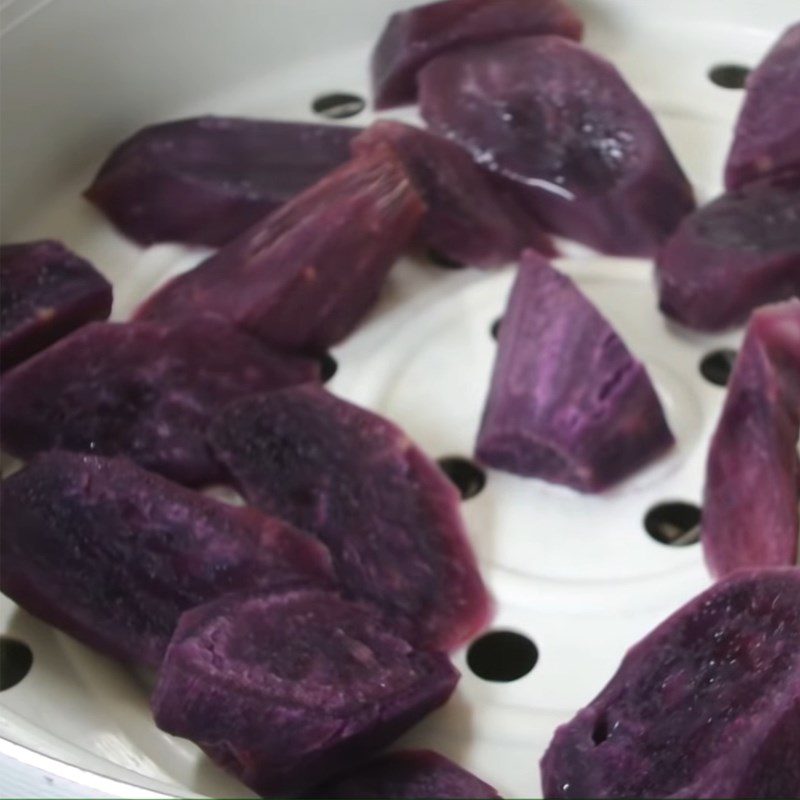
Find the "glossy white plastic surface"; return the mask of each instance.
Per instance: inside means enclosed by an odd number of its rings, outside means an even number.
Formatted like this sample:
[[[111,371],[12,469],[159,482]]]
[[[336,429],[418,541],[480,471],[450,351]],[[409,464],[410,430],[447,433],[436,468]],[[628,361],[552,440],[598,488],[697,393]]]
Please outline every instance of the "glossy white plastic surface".
[[[490,471],[484,492],[463,504],[465,519],[499,609],[493,628],[519,630],[535,641],[541,658],[532,672],[514,683],[488,683],[469,673],[463,652],[455,656],[464,676],[453,700],[399,743],[436,748],[495,785],[505,798],[540,795],[538,762],[555,728],[591,699],[611,676],[626,649],[658,622],[709,583],[698,546],[664,547],[646,534],[641,523],[649,507],[666,500],[700,501],[706,447],[725,393],[700,377],[698,362],[709,350],[738,344],[740,333],[697,337],[671,327],[658,315],[649,261],[594,257],[575,247],[558,265],[576,278],[651,372],[679,443],[672,453],[625,484],[599,498]],[[389,12],[409,2],[372,0],[13,0],[2,3],[2,221],[4,242],[54,236],[90,259],[115,283],[114,319],[124,319],[141,299],[168,276],[192,266],[203,254],[172,245],[140,249],[121,238],[79,195],[101,161],[116,142],[145,124],[200,112],[312,120],[311,101],[330,90],[368,94],[366,58]],[[210,765],[193,745],[158,732],[149,718],[147,676],[133,674],[37,621],[0,596],[0,632],[25,641],[34,651],[33,669],[21,683],[0,695],[0,795],[246,795],[238,783]],[[501,313],[513,272],[448,271],[408,258],[393,271],[382,303],[359,333],[333,352],[340,367],[329,388],[398,422],[433,456],[470,455],[495,351],[490,326]],[[742,92],[716,87],[706,74],[719,63],[754,65],[783,27],[800,14],[796,0],[670,0],[574,0],[587,25],[586,44],[610,57],[654,111],[702,201],[720,189],[722,165]],[[347,123],[368,124],[373,115],[367,110]],[[390,114],[414,121],[414,110]]]

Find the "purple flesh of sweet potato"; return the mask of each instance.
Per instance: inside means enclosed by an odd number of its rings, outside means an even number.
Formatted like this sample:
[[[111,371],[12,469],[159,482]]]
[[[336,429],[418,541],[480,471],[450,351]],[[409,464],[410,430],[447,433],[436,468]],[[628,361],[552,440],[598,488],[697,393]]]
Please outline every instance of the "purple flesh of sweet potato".
[[[477,162],[515,182],[519,197],[528,203],[548,229],[607,253],[622,255],[650,255],[694,206],[692,190],[651,114],[609,62],[561,36],[514,38],[498,44],[468,48],[435,59],[420,72],[420,98],[422,115],[434,131],[461,144],[470,151]]]
[[[3,529],[0,589],[26,610],[107,655],[146,666],[159,665],[181,612],[224,594],[246,590],[262,591],[299,586],[330,586],[333,581],[329,555],[319,542],[286,524],[251,509],[235,508],[173,483],[126,461],[52,450],[2,482]]]
[[[800,295],[800,170],[797,175],[761,180],[725,194],[685,218],[658,255],[657,270],[661,309],[665,314],[689,327],[701,330],[717,330],[744,322],[752,310],[760,305]]]
[[[170,327],[152,323],[91,323],[5,375],[0,389],[0,438],[5,449],[22,459],[52,448],[128,457],[143,466],[187,485],[203,485],[219,479],[222,474],[205,441],[205,430],[213,414],[229,402],[245,395],[317,379],[319,364],[308,359],[275,353],[221,319],[201,318]]]
[[[800,434],[800,300],[757,309],[752,316],[729,383],[725,405],[709,450],[703,511],[701,540],[707,564],[717,578],[737,568],[795,564],[798,556],[798,502],[800,498],[800,468],[798,464],[797,445]]]
[[[417,74],[424,65],[441,54],[471,44],[499,41],[514,36],[552,34],[580,40],[583,32],[582,22],[572,10],[560,0],[444,0],[395,13],[389,20],[372,54],[371,67],[374,102],[376,108],[381,109],[413,103],[417,96]]]
[[[408,798],[412,799],[433,798],[499,799],[497,792],[490,786],[445,757],[432,751],[397,751],[381,757],[347,775],[317,788],[307,796],[327,800],[338,798],[351,800],[377,798]]]
[[[112,286],[90,263],[80,258],[56,241],[44,240],[0,247],[0,369],[7,370],[53,343],[63,336],[90,321],[106,319],[110,314],[112,303]]]
[[[693,599],[629,651],[615,675],[597,698],[557,731],[541,763],[545,798],[800,798],[800,570],[793,568],[740,571]]]
[[[321,352],[347,336],[374,305],[390,267],[415,233],[425,209],[401,164],[387,147],[352,160],[260,222],[190,272],[177,277],[147,301],[138,313],[139,318],[171,321],[207,312],[226,317],[265,341],[286,350]]]
[[[725,183],[727,188],[735,188],[766,175],[776,174],[787,168],[800,170],[800,21],[787,29],[762,62],[748,77],[746,97],[736,125],[733,142],[725,167]]]
[[[360,129],[340,126],[207,116],[147,126],[119,145],[109,156],[85,194],[123,233],[143,245],[167,241],[220,247],[349,159],[349,143]]]
[[[480,168],[462,147],[425,131],[394,121],[379,121],[355,139],[353,147],[356,152],[368,152],[376,146],[388,145],[392,148],[405,167],[428,210],[420,226],[419,239],[435,252],[454,262],[482,267],[502,266],[516,260],[523,249],[530,247],[551,255],[555,251],[535,218],[510,196],[493,175]]]
[[[284,796],[301,792],[366,759],[447,700],[457,683],[458,673],[444,654],[418,651],[392,631],[373,608],[349,602],[330,592],[308,590],[218,600],[184,614],[167,651],[151,703],[157,724],[163,731],[196,741],[212,759],[262,796]]]
[[[532,251],[524,253],[499,333],[498,350],[490,389],[478,438],[476,453],[484,463],[505,471],[567,485],[584,492],[598,492],[620,481],[666,451],[674,442],[660,403],[643,365],[635,360],[615,331],[570,279]]]
[[[393,424],[372,413],[337,398],[319,387],[306,386],[244,399],[227,407],[212,423],[209,435],[215,454],[228,470],[247,501],[318,536],[331,552],[341,585],[349,597],[374,603],[416,644],[437,649],[453,649],[486,624],[491,606],[464,529],[459,510],[459,496],[444,474]]]

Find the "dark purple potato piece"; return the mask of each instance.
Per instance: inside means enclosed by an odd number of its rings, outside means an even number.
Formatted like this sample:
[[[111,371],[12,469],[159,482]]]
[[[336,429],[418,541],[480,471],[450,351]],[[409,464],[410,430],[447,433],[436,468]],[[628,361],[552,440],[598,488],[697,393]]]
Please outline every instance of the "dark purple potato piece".
[[[498,799],[499,795],[493,788],[445,757],[432,751],[398,751],[378,758],[349,774],[316,788],[308,797],[327,799],[341,798],[345,800],[381,798],[445,798]]]
[[[727,188],[735,188],[767,175],[777,174],[786,168],[800,170],[800,21],[788,28],[759,65],[748,77],[746,96],[735,129],[733,142],[725,168],[725,183]]]
[[[789,567],[738,572],[701,594],[662,623],[627,653],[618,671],[601,693],[568,723],[559,727],[540,765],[545,798],[800,798],[800,615],[800,570]]]
[[[144,245],[167,241],[220,247],[349,159],[349,143],[359,129],[339,126],[206,116],[147,126],[115,148],[84,195],[106,215],[123,234]]]
[[[800,430],[800,300],[760,308],[752,316],[728,386],[726,402],[709,450],[703,511],[701,539],[707,564],[716,578],[742,567],[794,565],[798,555],[800,480],[797,447]]]
[[[469,45],[503,40],[513,36],[552,34],[580,40],[583,32],[582,20],[560,0],[444,0],[395,13],[391,16],[372,54],[371,69],[375,108],[382,109],[413,103],[417,96],[417,73],[430,61],[443,53]]]
[[[425,131],[395,121],[379,121],[358,137],[353,144],[355,152],[368,152],[384,145],[390,146],[402,162],[428,209],[420,227],[419,238],[430,249],[454,262],[482,267],[502,266],[516,260],[523,249],[529,246],[547,254],[553,254],[552,245],[535,218],[510,196],[491,174],[481,169],[461,147]]]
[[[420,98],[422,114],[434,131],[468,148],[477,162],[515,182],[520,196],[550,230],[610,254],[638,256],[650,255],[694,207],[693,192],[653,117],[610,63],[569,40],[553,36],[511,39],[497,44],[469,48],[435,59],[420,74]]]
[[[500,328],[497,357],[476,447],[477,457],[491,467],[572,487],[583,492],[600,492],[629,476],[667,450],[674,442],[661,406],[644,366],[634,358],[618,335],[570,279],[532,251],[524,253]]]
[[[315,535],[330,549],[342,589],[352,598],[376,604],[416,645],[445,650],[458,646],[484,626],[490,614],[490,604],[460,517],[458,493],[442,472],[394,424],[312,385],[244,399],[229,406],[214,420],[209,435],[215,454],[226,467],[248,502]]]
[[[245,395],[317,379],[319,364],[308,359],[277,354],[223,320],[199,318],[172,327],[151,323],[91,323],[5,375],[0,390],[0,436],[4,448],[22,459],[53,448],[125,457],[186,485],[204,485],[224,476],[208,447],[204,434],[212,415],[229,402]]]
[[[260,596],[224,598],[184,613],[167,652],[151,703],[157,725],[166,732],[195,741],[214,761],[262,796],[284,796],[305,791],[336,773],[370,757],[448,699],[460,676],[444,654],[419,651],[390,629],[375,609],[347,601],[327,591],[299,590]]]
[[[264,591],[310,585],[332,585],[331,558],[320,543],[283,522],[265,516],[254,510],[229,506],[143,470],[126,460],[55,451],[42,455],[2,483],[2,558],[0,562],[0,589],[29,612],[105,654],[129,662],[157,667],[182,612],[223,594],[245,590]]]
[[[374,305],[391,266],[414,234],[425,210],[405,171],[387,147],[351,161],[260,222],[191,271],[174,279],[147,301],[138,312],[139,318],[172,321],[208,312],[228,318],[265,341],[286,350],[322,352],[348,335]]]
[[[717,330],[744,322],[752,310],[760,305],[800,295],[800,170],[796,176],[761,180],[725,194],[685,218],[658,255],[657,270],[661,309],[665,314],[689,327],[701,330]]]
[[[0,369],[6,370],[23,361],[87,322],[105,319],[109,316],[112,304],[112,286],[92,265],[56,241],[44,240],[0,247]]]

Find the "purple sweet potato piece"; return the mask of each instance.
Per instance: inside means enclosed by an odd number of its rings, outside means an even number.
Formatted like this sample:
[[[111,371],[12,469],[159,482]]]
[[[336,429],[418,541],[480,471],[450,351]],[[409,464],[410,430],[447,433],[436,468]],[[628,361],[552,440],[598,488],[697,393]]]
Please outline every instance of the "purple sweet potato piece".
[[[469,45],[499,41],[513,36],[552,34],[580,40],[583,33],[583,24],[579,17],[561,0],[444,0],[395,13],[391,16],[372,54],[371,69],[375,108],[382,109],[413,103],[417,96],[417,73],[430,61],[443,53]]]
[[[459,512],[459,496],[445,475],[392,423],[311,385],[244,399],[227,407],[214,421],[208,434],[214,451],[249,502],[319,537],[331,552],[342,588],[350,598],[374,603],[417,645],[447,650],[465,641],[486,623],[491,609]]]
[[[122,660],[149,666],[159,665],[181,612],[224,594],[246,590],[263,591],[300,586],[332,585],[330,558],[323,545],[284,522],[267,517],[252,509],[237,508],[184,488],[127,461],[52,450],[2,482],[2,558],[0,562],[0,588],[21,607],[103,653]]]
[[[627,653],[617,673],[594,701],[558,730],[540,765],[545,798],[800,798],[800,606],[800,570],[791,567],[738,572],[704,592],[667,619]]]
[[[437,253],[457,263],[486,267],[502,266],[516,260],[523,249],[531,247],[547,254],[553,254],[552,245],[536,219],[511,197],[491,174],[481,169],[464,149],[444,139],[414,127],[393,121],[379,121],[355,139],[353,146],[356,152],[369,152],[372,148],[389,145],[401,160],[428,209],[420,227],[419,239]]]
[[[484,463],[505,471],[567,485],[584,492],[598,492],[624,479],[667,450],[674,442],[660,403],[643,365],[635,359],[612,327],[572,282],[533,251],[526,252],[522,259],[500,330],[494,371],[478,438],[476,454]]]
[[[725,183],[727,188],[736,188],[761,177],[778,173],[787,168],[800,170],[800,21],[787,29],[755,70],[748,76],[746,95],[736,126],[732,145],[725,168]]]
[[[432,60],[420,73],[420,100],[423,117],[434,130],[467,148],[478,163],[516,182],[518,192],[548,229],[607,253],[623,255],[650,255],[694,206],[692,190],[653,117],[610,63],[573,42],[554,36],[515,38],[497,44],[467,48]]]
[[[5,449],[22,459],[52,448],[129,457],[141,465],[187,485],[202,485],[219,479],[223,476],[205,441],[205,430],[212,416],[227,403],[242,396],[316,379],[319,365],[308,359],[275,353],[223,320],[202,318],[169,327],[153,323],[91,323],[5,375],[0,390],[0,438]]]
[[[45,240],[0,247],[0,369],[6,370],[35,354],[70,332],[90,321],[106,319],[110,314],[112,303],[112,286],[92,265],[56,241]]]
[[[800,480],[797,445],[800,434],[800,300],[760,308],[752,316],[729,383],[725,405],[710,447],[707,468],[701,539],[707,564],[714,575],[720,577],[740,567],[794,565],[798,555]]]
[[[224,598],[184,613],[167,652],[151,703],[157,724],[163,731],[194,740],[211,758],[261,795],[285,797],[308,789],[344,769],[368,758],[448,699],[460,677],[445,655],[416,650],[388,626],[375,609],[347,601],[326,591],[302,590],[260,596]]]
[[[378,758],[349,774],[316,788],[308,797],[327,799],[341,798],[347,800],[378,798],[477,798],[498,799],[499,795],[493,788],[450,760],[434,751],[398,751]]]
[[[656,264],[661,308],[665,314],[692,328],[703,330],[719,330],[745,321],[752,310],[760,305],[800,295],[800,171],[795,175],[758,181],[724,194],[684,219],[675,233],[659,253]]]
[[[190,272],[177,277],[147,301],[138,312],[139,318],[169,321],[207,312],[228,318],[265,341],[286,350],[323,351],[348,336],[374,304],[389,270],[416,230],[425,209],[403,168],[389,148],[379,148],[374,152],[352,160],[260,222]]]
[[[349,159],[349,142],[360,129],[340,126],[207,116],[147,126],[120,144],[106,160],[85,194],[123,233],[143,245],[167,241],[213,246],[223,245]]]

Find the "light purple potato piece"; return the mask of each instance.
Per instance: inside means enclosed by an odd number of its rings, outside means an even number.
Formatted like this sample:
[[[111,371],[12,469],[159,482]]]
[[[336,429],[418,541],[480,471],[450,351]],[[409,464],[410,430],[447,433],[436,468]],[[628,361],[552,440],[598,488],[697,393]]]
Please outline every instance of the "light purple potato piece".
[[[490,786],[452,761],[433,751],[419,750],[415,751],[396,751],[378,758],[342,777],[337,778],[313,790],[307,797],[328,800],[339,798],[351,800],[377,798],[442,798],[499,799],[497,792]]]
[[[686,604],[630,650],[613,678],[598,696],[566,725],[559,727],[540,765],[545,798],[800,798],[800,619],[800,570],[792,567],[736,572]]]
[[[512,198],[506,188],[491,174],[480,168],[463,148],[426,131],[394,121],[378,121],[353,141],[355,152],[366,152],[383,145],[389,145],[403,164],[427,207],[418,235],[420,241],[437,253],[457,263],[487,268],[505,265],[516,260],[523,249],[531,247],[549,255],[554,254],[553,246],[533,215]]]
[[[795,176],[785,175],[780,178],[763,179],[726,193],[686,217],[658,255],[656,269],[661,311],[690,328],[713,331],[745,322],[751,311],[758,306],[800,295],[800,169]]]
[[[175,321],[207,312],[229,319],[269,344],[285,350],[321,353],[350,334],[374,305],[391,266],[415,234],[425,209],[404,169],[387,146],[350,161],[258,223],[194,269],[174,279],[145,302],[137,313],[140,319]]]
[[[371,69],[374,103],[377,110],[413,103],[417,97],[417,74],[424,65],[441,54],[472,44],[493,42],[520,35],[556,34],[580,41],[583,33],[583,22],[562,0],[444,0],[397,12],[391,16],[372,54]]]
[[[113,149],[84,195],[109,218],[121,232],[142,245],[168,241],[220,247],[349,159],[349,143],[360,129],[351,127],[229,117],[206,116],[162,123],[145,127]]]
[[[89,262],[79,257],[58,241],[42,240],[0,247],[0,368],[4,371],[23,361],[87,322],[106,319],[112,308],[112,285]]]
[[[248,502],[317,536],[330,549],[341,587],[348,597],[375,604],[415,645],[444,650],[455,648],[487,624],[492,609],[461,519],[459,495],[442,471],[391,422],[336,397],[317,386],[303,386],[253,397],[231,404],[217,416],[209,432],[212,449]]]
[[[800,430],[800,300],[760,308],[751,317],[744,343],[738,355],[728,386],[726,401],[709,449],[702,520],[701,540],[706,561],[713,576],[720,577],[738,568],[765,566],[795,565],[798,556],[800,481],[797,447]]]
[[[670,448],[674,441],[659,400],[643,365],[636,360],[611,326],[570,279],[532,251],[524,252],[500,328],[496,361],[476,446],[477,457],[487,465],[510,472],[569,486],[583,492],[599,492],[623,480]]]
[[[253,393],[319,379],[319,364],[310,359],[276,353],[222,319],[200,318],[169,326],[153,323],[90,323],[2,377],[0,392],[0,439],[6,451],[25,460],[39,452],[57,448],[109,456],[125,456],[180,483],[200,486],[223,478],[223,473],[211,454],[204,435],[212,415],[234,399]]]
[[[329,554],[320,543],[285,523],[252,510],[230,506],[180,486],[123,460],[52,450],[2,482],[2,558],[0,562],[0,589],[24,609],[104,654],[127,662],[152,667],[159,666],[181,612],[222,595],[249,589],[262,591],[299,586],[332,586],[333,576]]]
[[[392,630],[374,608],[347,601],[328,591],[299,590],[260,596],[222,598],[184,614],[168,649],[151,702],[156,722],[163,731],[195,741],[213,760],[262,796],[289,796],[303,792],[336,774],[369,758],[447,700],[460,676],[444,654],[417,650]]]
[[[800,21],[785,31],[755,70],[748,76],[745,99],[736,124],[733,141],[725,166],[725,182],[727,189],[736,188],[767,175],[776,174],[786,169],[800,170]]]
[[[654,118],[609,62],[564,37],[550,36],[515,38],[489,45],[470,47],[439,57],[427,65],[419,75],[421,112],[432,130],[464,146],[478,163],[516,183],[518,197],[528,204],[547,229],[611,255],[650,256],[694,207],[693,192]]]

